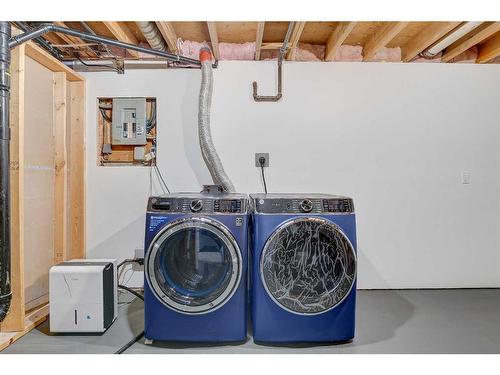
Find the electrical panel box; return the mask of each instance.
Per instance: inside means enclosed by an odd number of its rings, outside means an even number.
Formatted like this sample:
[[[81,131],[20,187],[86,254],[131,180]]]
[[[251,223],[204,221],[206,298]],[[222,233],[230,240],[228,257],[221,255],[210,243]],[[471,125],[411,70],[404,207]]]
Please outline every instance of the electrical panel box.
[[[146,98],[114,98],[112,108],[112,145],[147,145],[147,140],[146,135],[147,131],[146,120]]]
[[[156,156],[158,148],[157,139],[157,99],[153,97],[101,97],[97,98],[97,148],[98,152],[97,159],[97,165],[102,166],[152,166],[156,164]]]

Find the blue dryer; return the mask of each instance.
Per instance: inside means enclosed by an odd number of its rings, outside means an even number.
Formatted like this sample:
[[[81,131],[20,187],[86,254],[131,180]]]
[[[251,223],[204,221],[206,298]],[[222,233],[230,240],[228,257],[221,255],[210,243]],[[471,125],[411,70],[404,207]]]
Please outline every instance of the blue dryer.
[[[245,341],[247,336],[246,289],[247,284],[248,212],[248,199],[246,195],[223,193],[181,193],[149,198],[147,212],[145,246],[145,283],[144,287],[145,317],[145,336],[147,344],[153,341],[226,342]]]
[[[250,197],[253,209],[253,229],[251,298],[252,306],[253,334],[255,341],[265,343],[322,342],[342,342],[354,338],[355,322],[356,279],[356,236],[354,208],[352,199],[338,196],[317,194],[257,194]]]

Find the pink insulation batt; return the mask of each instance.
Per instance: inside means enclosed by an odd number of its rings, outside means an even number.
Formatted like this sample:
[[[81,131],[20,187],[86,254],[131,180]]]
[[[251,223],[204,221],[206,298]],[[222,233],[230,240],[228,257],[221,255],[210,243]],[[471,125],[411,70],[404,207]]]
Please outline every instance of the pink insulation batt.
[[[210,48],[210,45],[206,42],[200,42],[185,40],[179,42],[179,54],[183,56],[198,60],[199,58],[199,52],[201,48],[206,47]]]
[[[221,42],[219,45],[220,60],[254,60],[255,54],[255,43],[253,42],[241,43],[243,44],[235,43],[225,43]]]
[[[376,52],[376,53],[374,57],[371,61],[378,62],[400,62],[401,60],[401,51],[400,47],[390,48],[385,47]]]
[[[341,45],[338,49],[336,53],[333,61],[350,62],[361,62],[363,59],[362,53],[363,47],[361,46]]]

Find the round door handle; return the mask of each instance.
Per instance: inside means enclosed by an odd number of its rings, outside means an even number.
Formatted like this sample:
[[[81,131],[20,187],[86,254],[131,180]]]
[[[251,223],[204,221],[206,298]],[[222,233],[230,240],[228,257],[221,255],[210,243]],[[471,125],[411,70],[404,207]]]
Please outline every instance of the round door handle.
[[[193,212],[197,212],[201,211],[203,207],[203,203],[201,199],[199,199],[191,201],[190,206],[190,210]]]
[[[301,201],[299,206],[302,211],[303,212],[307,213],[312,211],[313,207],[313,203],[311,200],[307,199],[306,199],[302,201]]]

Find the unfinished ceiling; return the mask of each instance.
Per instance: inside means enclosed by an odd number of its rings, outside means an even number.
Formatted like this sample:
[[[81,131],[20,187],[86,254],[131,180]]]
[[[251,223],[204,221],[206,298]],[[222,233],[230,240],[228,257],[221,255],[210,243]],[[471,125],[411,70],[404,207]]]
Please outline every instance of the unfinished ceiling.
[[[421,54],[463,26],[464,22],[301,22],[293,22],[293,30],[286,54],[287,60],[306,61],[338,61],[441,62],[496,63],[500,62],[500,22],[484,22],[449,45],[441,52],[430,57],[422,58]],[[178,22],[156,21],[153,25],[162,37],[170,52],[196,58],[200,47],[205,45],[211,47],[216,60],[264,60],[276,58],[291,22]],[[146,59],[152,57],[132,51],[126,51],[86,42],[78,38],[60,34],[49,33],[44,37],[68,59],[103,59],[111,57]],[[138,45],[149,46],[148,39],[135,22],[67,22],[53,21],[54,24],[94,33]]]

